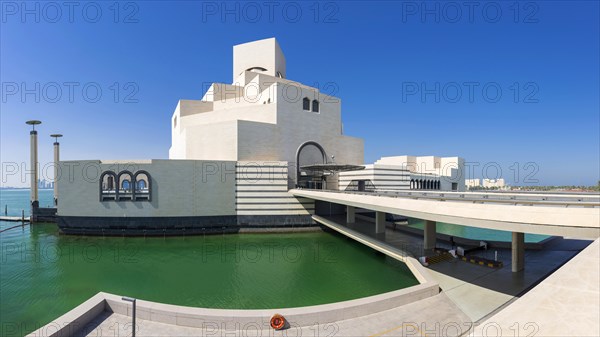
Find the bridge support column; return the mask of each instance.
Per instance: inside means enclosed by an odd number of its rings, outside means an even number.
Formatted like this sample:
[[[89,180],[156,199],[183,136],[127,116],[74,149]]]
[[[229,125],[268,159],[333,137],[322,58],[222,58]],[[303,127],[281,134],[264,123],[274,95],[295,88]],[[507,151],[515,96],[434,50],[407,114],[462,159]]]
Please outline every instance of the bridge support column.
[[[524,245],[525,244],[524,237],[524,233],[516,232],[512,232],[512,262],[511,264],[512,268],[512,272],[518,272],[524,270],[524,252],[525,254]]]
[[[355,223],[355,207],[351,206],[347,206],[346,208],[346,212],[347,218],[346,216],[346,221],[348,224],[353,223]]]
[[[436,246],[436,222],[427,220],[425,221],[424,230],[424,247],[422,247],[426,250],[431,250],[435,248]]]
[[[376,234],[385,233],[385,212],[376,212]]]

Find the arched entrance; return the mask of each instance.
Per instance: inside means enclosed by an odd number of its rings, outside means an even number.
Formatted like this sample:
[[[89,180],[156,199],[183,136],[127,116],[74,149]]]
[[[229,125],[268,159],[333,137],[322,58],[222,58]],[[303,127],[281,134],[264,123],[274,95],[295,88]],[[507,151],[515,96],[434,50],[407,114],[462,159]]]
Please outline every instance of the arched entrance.
[[[306,166],[318,164],[327,164],[327,156],[322,146],[316,142],[312,141],[307,141],[298,148],[296,155],[296,183],[297,187],[306,188],[315,188],[320,189],[322,186],[324,177],[322,172],[318,172],[302,169],[303,166]]]

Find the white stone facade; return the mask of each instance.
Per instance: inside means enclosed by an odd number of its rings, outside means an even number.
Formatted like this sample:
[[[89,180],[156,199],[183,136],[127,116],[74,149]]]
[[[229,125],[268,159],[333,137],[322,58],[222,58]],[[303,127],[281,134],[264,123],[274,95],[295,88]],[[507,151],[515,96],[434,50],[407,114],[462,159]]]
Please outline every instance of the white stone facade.
[[[465,185],[467,189],[470,188],[481,187],[481,180],[479,179],[466,179],[465,181]]]
[[[129,162],[89,161],[60,162],[73,177],[58,179],[58,187],[61,197],[58,208],[59,226],[68,227],[85,221],[89,229],[102,221],[80,219],[76,217],[111,218],[111,231],[152,227],[160,233],[162,224],[149,218],[162,218],[174,231],[188,228],[198,231],[209,225],[213,227],[230,224],[255,226],[288,225],[313,223],[310,216],[315,213],[315,201],[296,197],[287,191],[295,187],[346,189],[357,180],[367,181],[378,190],[464,190],[464,159],[457,157],[420,157],[410,156],[384,157],[362,170],[329,175],[309,171],[307,166],[327,164],[363,165],[364,145],[362,139],[347,136],[342,133],[341,99],[321,93],[318,88],[311,87],[286,79],[286,59],[276,40],[272,38],[234,46],[232,84],[213,83],[200,100],[179,100],[171,119],[172,142],[168,160],[153,160]],[[100,176],[90,180],[88,167],[94,167]],[[195,217],[194,220],[181,220],[177,217]]]
[[[351,164],[363,164],[363,140],[342,135],[341,108],[341,99],[321,93],[318,89],[285,79],[286,60],[274,38],[240,45],[234,47],[234,82],[230,84],[214,83],[201,100],[180,100],[172,116],[172,145],[169,152],[170,159],[249,161],[285,161],[295,166],[297,152],[302,144],[312,141],[321,145],[329,160],[333,155],[336,162]],[[304,105],[305,100],[309,102],[307,109]],[[290,170],[293,177],[296,170]]]
[[[396,156],[392,157],[383,157],[372,164],[365,166],[365,170],[349,172],[341,172],[339,175],[339,188],[343,190],[352,188],[353,181],[360,180],[368,180],[373,184],[375,189],[385,191],[408,190],[430,190],[453,191],[465,191],[465,184],[463,179],[464,171],[464,159],[459,157],[444,157],[426,156],[422,157],[412,156]]]
[[[505,180],[502,178],[498,178],[500,179],[483,179],[483,184],[482,184],[484,188],[504,188],[505,186]]]
[[[276,40],[267,39],[234,46],[233,84],[213,83],[200,100],[179,100],[171,119],[172,141],[168,160],[153,160],[128,162],[92,161],[60,162],[76,169],[69,171],[73,177],[59,179],[58,189],[62,197],[58,208],[59,226],[68,227],[84,221],[88,229],[96,225],[96,220],[82,220],[76,217],[109,218],[116,230],[127,230],[156,224],[139,218],[167,218],[171,227],[200,229],[204,226],[178,221],[177,217],[216,217],[215,221],[256,226],[308,224],[315,208],[314,201],[293,196],[287,191],[298,184],[298,158],[306,165],[325,164],[333,160],[347,164],[363,164],[363,139],[342,135],[341,99],[320,93],[319,89],[300,84],[286,79],[286,60]],[[89,178],[84,167],[94,167],[99,177]],[[149,175],[147,181],[139,182],[135,172]],[[139,183],[147,189],[132,190]],[[123,165],[136,169],[123,169]]]

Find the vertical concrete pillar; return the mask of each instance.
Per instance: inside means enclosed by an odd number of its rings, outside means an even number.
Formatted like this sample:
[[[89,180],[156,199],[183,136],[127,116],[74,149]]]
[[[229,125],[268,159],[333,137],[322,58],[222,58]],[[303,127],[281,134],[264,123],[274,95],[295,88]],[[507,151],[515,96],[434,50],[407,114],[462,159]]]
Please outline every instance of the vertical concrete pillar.
[[[38,198],[38,184],[39,174],[38,169],[37,138],[37,131],[33,130],[30,133],[30,159],[31,177],[30,181],[31,195],[31,204],[37,203],[39,199]]]
[[[525,243],[524,238],[524,233],[516,232],[512,232],[512,250],[511,254],[512,260],[512,272],[518,272],[524,269],[524,255],[525,251],[524,246]]]
[[[355,207],[351,206],[347,206],[346,209],[346,214],[347,216],[346,221],[348,224],[355,223]]]
[[[58,167],[60,159],[60,144],[57,139],[63,136],[60,134],[52,134],[51,137],[55,138],[54,147],[54,176],[53,180],[54,194],[54,206],[57,206],[58,200],[58,185],[59,167]]]
[[[35,221],[35,212],[39,206],[38,189],[38,183],[39,175],[38,168],[37,139],[37,131],[35,131],[35,125],[41,124],[41,122],[37,120],[30,120],[25,123],[32,126],[32,131],[30,131],[30,165],[31,173],[30,182],[31,222]]]
[[[424,230],[424,249],[426,250],[430,250],[435,248],[436,244],[436,222],[427,220],[425,221]]]
[[[385,212],[376,212],[376,234],[385,233]]]
[[[57,205],[58,197],[57,183],[58,177],[58,172],[59,152],[59,142],[55,142],[54,145],[54,177],[53,181],[54,197],[54,203],[55,207]]]

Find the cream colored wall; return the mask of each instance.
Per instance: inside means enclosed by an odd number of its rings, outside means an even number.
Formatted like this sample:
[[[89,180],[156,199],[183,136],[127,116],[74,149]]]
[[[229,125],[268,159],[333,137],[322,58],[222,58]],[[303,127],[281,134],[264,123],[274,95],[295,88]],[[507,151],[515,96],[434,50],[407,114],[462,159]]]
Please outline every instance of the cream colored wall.
[[[365,165],[365,169],[363,170],[344,172],[339,173],[339,186],[340,190],[345,190],[352,180],[370,180],[378,190],[387,191],[410,190],[410,172],[401,166],[393,165],[372,164],[370,165]]]
[[[392,157],[384,157],[375,162],[376,165],[391,165],[399,167],[405,167],[412,173],[413,179],[427,179],[439,177],[442,190],[452,190],[452,183],[457,183],[458,191],[466,191],[464,177],[465,173],[464,163],[464,159],[460,157],[447,157],[425,156],[415,157],[417,156],[394,156]]]
[[[481,186],[481,180],[479,179],[467,179],[466,178],[465,183],[466,188],[473,187],[477,187]]]
[[[466,191],[465,182],[465,173],[464,159],[460,157],[441,157],[441,175],[449,177],[444,179],[450,184],[454,183],[458,183],[458,191]]]
[[[252,67],[261,67],[268,70],[264,73],[271,76],[276,76],[277,71],[281,72],[284,78],[286,75],[286,61],[282,51],[275,38],[268,38],[270,39],[265,39],[237,45],[233,47],[233,73],[232,80],[234,81],[245,70]]]
[[[185,139],[186,149],[185,158],[191,158],[195,160],[219,160],[236,161],[238,156],[238,126],[237,121],[227,121],[210,124],[191,126],[186,129],[187,133]]]
[[[218,101],[223,101],[229,99],[234,99],[243,96],[243,86],[235,84],[213,83],[206,92],[203,97],[201,101],[208,103]]]
[[[235,215],[235,162],[182,160],[153,160],[149,163],[102,163],[98,161],[60,161],[61,173],[58,183],[58,188],[61,198],[58,208],[58,215],[63,216],[146,217]],[[101,171],[112,170],[116,173],[126,169],[134,173],[138,170],[145,170],[150,173],[152,186],[152,201],[100,201],[99,181]],[[220,173],[228,171],[232,172],[228,179]]]
[[[501,188],[505,186],[505,181],[503,178],[500,178],[496,179],[483,179],[482,182],[482,186],[485,187],[496,187]]]
[[[362,164],[364,160],[364,140],[342,135],[341,112],[341,103],[339,99],[320,93],[318,89],[275,76],[277,70],[285,74],[285,58],[275,39],[266,39],[234,47],[234,85],[214,83],[204,96],[202,101],[192,101],[182,100],[175,110],[171,121],[172,135],[172,145],[169,153],[171,159],[234,160],[242,161],[259,160],[285,161],[295,165],[297,149],[305,142],[312,141],[319,143],[325,150],[330,163],[333,154],[336,163],[353,164]],[[319,112],[304,111],[302,101],[304,97],[319,101]],[[268,71],[261,73],[246,71],[249,67],[265,67]],[[294,180],[296,169],[288,171]],[[172,122],[177,117],[177,126]]]
[[[420,157],[416,157],[417,172],[422,173],[439,174],[441,166],[441,161],[439,157],[429,156],[422,156]]]
[[[189,101],[181,101],[173,115],[179,116],[177,125],[173,126],[173,138],[169,158],[215,160],[269,160],[295,162],[297,149],[306,141],[314,141],[324,146],[329,162],[334,154],[336,162],[348,164],[362,164],[364,143],[361,139],[341,135],[341,101],[337,98],[322,94],[316,89],[287,80],[264,75],[245,75],[246,85],[262,89],[259,102],[253,98],[241,97],[232,97],[212,102],[214,110],[183,115],[184,108],[189,109],[207,106]],[[303,110],[302,101],[304,97],[319,100],[319,113]],[[272,100],[269,104],[264,101],[265,96]],[[289,172],[295,177],[295,169]]]
[[[412,171],[416,170],[416,162],[417,156],[410,156],[404,155],[402,156],[395,156],[383,157],[376,161],[375,164],[382,165],[405,166]]]
[[[238,162],[236,166],[236,211],[238,215],[307,215],[314,214],[314,200],[303,198],[296,198],[288,192],[288,163],[275,161],[250,161],[248,162]]]
[[[237,159],[241,161],[278,161],[282,159],[279,154],[279,146],[282,135],[281,130],[277,125],[271,124],[248,121],[238,121],[238,136],[236,145],[238,150]]]
[[[208,112],[213,111],[214,107],[212,102],[201,101],[197,100],[180,100],[178,103],[179,111],[179,115],[182,117],[200,113]]]
[[[281,84],[277,84],[278,91],[277,110],[277,122],[282,133],[280,147],[281,160],[295,162],[296,152],[300,145],[307,141],[315,141],[323,147],[328,157],[328,161],[331,161],[331,155],[335,155],[335,162],[347,164],[362,164],[364,160],[364,143],[362,139],[341,135],[341,101],[337,98],[321,94],[313,88],[299,88],[299,99],[295,100],[285,95],[286,87]],[[319,113],[303,110],[302,103],[302,97],[315,98],[320,102]]]

